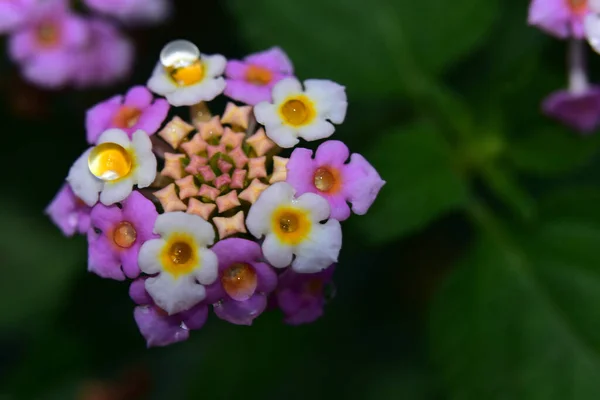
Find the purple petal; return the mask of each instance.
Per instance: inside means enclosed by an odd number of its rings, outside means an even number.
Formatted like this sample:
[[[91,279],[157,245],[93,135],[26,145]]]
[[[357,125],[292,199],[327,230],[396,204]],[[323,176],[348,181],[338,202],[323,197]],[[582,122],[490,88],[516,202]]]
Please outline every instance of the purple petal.
[[[231,60],[227,62],[225,72],[225,76],[232,79],[245,81],[248,67],[244,62],[236,60]]]
[[[201,303],[188,310],[183,312],[178,315],[189,330],[198,330],[202,328],[206,322],[208,317],[208,307],[205,303]]]
[[[265,263],[257,262],[252,264],[256,272],[257,276],[257,292],[268,293],[272,292],[276,288],[278,279],[277,278],[277,274],[271,266]]]
[[[92,209],[91,214],[91,223],[94,228],[98,228],[104,232],[111,232],[115,225],[122,221],[123,221],[123,214],[120,208],[115,205],[110,206],[106,206],[98,202]]]
[[[121,105],[123,100],[123,96],[118,95],[96,105],[87,111],[86,116],[86,122],[87,142],[94,145],[99,136],[113,125],[113,120]]]
[[[73,236],[76,232],[85,233],[89,228],[89,214],[91,209],[84,204],[78,204],[78,200],[68,184],[64,184],[44,212],[50,217],[54,224],[58,226],[65,236]]]
[[[323,142],[317,149],[315,156],[315,161],[318,166],[332,166],[338,168],[342,167],[348,158],[349,156],[349,151],[347,146],[340,141],[334,140]]]
[[[261,259],[262,257],[261,247],[258,243],[246,239],[236,238],[229,238],[216,243],[211,249],[217,256],[219,261],[219,271],[223,271],[235,263],[246,263],[251,264]]]
[[[68,83],[73,71],[72,55],[67,52],[55,52],[51,53],[42,53],[38,54],[24,64],[22,73],[25,79],[32,83],[45,88],[58,88],[64,86]]]
[[[291,75],[293,72],[293,66],[289,58],[283,50],[278,47],[272,47],[270,49],[247,56],[244,61],[247,63],[264,67],[274,72],[278,72],[287,75]]]
[[[312,157],[312,151],[304,148],[296,148],[291,155],[287,165],[287,176],[286,181],[293,186],[298,196],[299,195],[309,192],[317,192],[317,191],[314,185],[314,174],[317,167]]]
[[[227,297],[226,293],[222,285],[219,277],[214,283],[205,287],[206,295],[205,302],[209,304],[217,303],[219,301]]]
[[[125,276],[121,268],[121,263],[119,255],[104,234],[98,234],[91,229],[88,234],[88,270],[96,274],[101,277],[120,281],[125,280]]]
[[[229,300],[213,305],[213,309],[218,317],[231,323],[239,325],[252,325],[253,320],[261,314],[265,310],[267,303],[267,299],[265,295],[256,293],[249,300],[238,302],[240,301]]]
[[[152,201],[148,200],[145,196],[135,190],[122,204],[122,219],[129,222],[135,227],[137,234],[137,243],[142,243],[150,239],[159,237],[153,233],[154,225],[158,215],[158,213]]]
[[[323,315],[324,300],[321,298],[312,298],[308,300],[303,298],[296,293],[288,289],[286,289],[277,293],[278,305],[285,314],[284,323],[291,325],[300,325],[314,322]]]
[[[347,203],[346,199],[343,195],[337,194],[339,195],[326,196],[322,196],[327,199],[330,205],[330,218],[335,219],[339,221],[343,221],[349,218],[351,214],[351,209]]]
[[[138,129],[145,131],[148,135],[152,135],[158,131],[161,125],[166,118],[168,114],[170,107],[169,103],[163,99],[157,99],[155,102],[144,110],[137,124],[132,128],[132,132]]]
[[[89,40],[90,30],[86,20],[80,17],[73,15],[68,15],[60,22],[62,30],[61,39],[63,42],[63,46],[71,48],[77,48],[86,44]]]
[[[153,100],[153,96],[151,92],[147,88],[143,86],[135,86],[130,89],[126,95],[125,99],[124,104],[138,109],[143,110],[151,105]]]
[[[33,34],[29,31],[19,31],[9,36],[9,56],[13,61],[20,62],[26,59],[35,54],[36,50],[35,42]]]
[[[10,1],[8,2],[4,1],[0,1],[0,33],[5,33],[12,30],[16,28],[23,23],[26,18],[27,8],[25,7],[17,1]]]
[[[368,210],[375,200],[381,188],[385,185],[385,181],[382,180],[378,173],[364,157],[359,154],[352,154],[350,163],[344,167],[344,176],[345,184],[343,188],[346,197],[352,204],[352,211],[359,215],[364,215]]]
[[[260,86],[241,80],[227,80],[227,85],[224,92],[225,95],[235,100],[251,105],[255,105],[263,101],[271,101],[271,85]]]
[[[134,279],[138,277],[141,273],[138,262],[139,251],[141,247],[141,241],[136,238],[136,242],[131,248],[121,250],[120,256],[123,270],[128,279]]]
[[[528,24],[537,26],[548,33],[561,38],[570,37],[572,21],[577,17],[571,11],[566,1],[562,0],[533,0],[530,5],[528,19]]]
[[[164,316],[158,313],[154,307],[144,306],[137,306],[134,311],[134,317],[141,333],[145,338],[148,347],[154,347],[165,346],[170,344],[187,340],[189,336],[189,331],[183,328],[179,319],[175,317]]]
[[[136,304],[141,305],[152,305],[154,304],[152,299],[145,289],[145,278],[140,278],[133,281],[130,286],[129,291],[129,296]]]
[[[560,121],[566,125],[571,127],[583,133],[589,133],[595,130],[600,123],[600,87],[594,86],[584,93],[580,94],[573,94],[567,91],[558,91],[553,93],[546,98],[542,104],[542,109],[545,114]]]

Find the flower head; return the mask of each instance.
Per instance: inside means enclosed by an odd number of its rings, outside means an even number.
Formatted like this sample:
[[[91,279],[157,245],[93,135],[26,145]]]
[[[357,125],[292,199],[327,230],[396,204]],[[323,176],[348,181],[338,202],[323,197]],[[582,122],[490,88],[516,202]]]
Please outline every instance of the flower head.
[[[171,13],[171,2],[167,0],[84,0],[85,4],[90,8],[95,11],[105,15],[117,18],[127,23],[132,24],[157,23],[162,21],[169,17]]]
[[[88,205],[93,206],[99,199],[103,204],[110,205],[126,199],[132,191],[134,185],[143,188],[149,186],[155,180],[157,163],[156,158],[152,152],[152,145],[148,136],[144,131],[139,130],[134,133],[131,140],[125,131],[118,129],[109,129],[100,135],[96,146],[87,150],[74,164],[71,168],[67,179],[72,188],[74,193]]]
[[[330,209],[328,202],[321,196],[311,193],[305,193],[296,199],[294,187],[285,182],[277,182],[264,191],[250,209],[246,223],[250,232],[257,238],[265,237],[262,247],[263,253],[267,261],[275,267],[282,268],[290,265],[296,271],[302,273],[318,272],[326,268],[337,260],[341,247],[342,234],[339,220],[329,219]]]
[[[157,237],[152,231],[158,214],[153,203],[138,192],[134,192],[120,205],[105,206],[101,204],[96,204],[91,211],[91,225],[94,229],[88,231],[88,270],[102,277],[120,280],[127,278],[136,278],[140,273],[138,262],[138,254],[143,243]]]
[[[153,95],[144,86],[137,86],[130,89],[125,96],[116,96],[91,108],[87,113],[86,118],[86,126],[88,143],[93,144],[103,132],[111,128],[118,128],[123,130],[131,137],[136,130],[141,130],[152,136],[158,130],[168,114],[169,108],[169,104],[163,99],[158,99],[154,100]]]
[[[294,150],[287,165],[287,182],[291,184],[299,195],[308,192],[318,194],[327,199],[331,208],[331,217],[340,221],[347,219],[350,215],[350,208],[347,202],[352,203],[352,211],[360,215],[365,214],[375,200],[379,191],[385,183],[374,168],[359,154],[352,154],[350,162],[346,164],[349,155],[349,151],[346,145],[339,141],[327,141],[320,145],[313,160],[311,150],[300,148]]]
[[[205,286],[211,284],[217,279],[218,273],[217,267],[218,263],[216,255],[206,247],[214,242],[214,231],[212,225],[198,216],[181,212],[169,212],[158,216],[153,230],[161,237],[143,243],[139,256],[139,265],[141,270],[147,274],[156,276],[147,279],[145,285],[146,289],[157,305],[163,309],[170,315],[178,313],[189,309],[203,300],[206,296]]]
[[[214,284],[207,288],[207,296],[214,305],[215,312],[220,318],[235,324],[246,325],[251,325],[253,320],[261,314],[266,308],[268,294],[274,290],[277,284],[277,275],[270,266],[261,261],[262,257],[260,245],[253,241],[239,238],[229,238],[216,243],[212,248],[218,259],[219,265],[219,278]]]
[[[191,330],[197,330],[203,327],[208,317],[208,306],[203,303],[199,303],[190,309],[173,315],[169,315],[155,304],[145,288],[145,278],[141,278],[132,282],[129,291],[130,296],[138,306],[134,309],[134,317],[140,331],[146,340],[147,346],[152,347],[165,346],[170,344],[187,340]]]
[[[30,16],[34,10],[36,5],[36,0],[13,0],[11,1],[4,1],[0,2],[0,33],[6,33],[18,28],[28,21]]]
[[[285,53],[278,46],[273,48],[247,56],[243,61],[233,60],[228,60],[225,72],[227,85],[224,94],[236,100],[252,105],[255,105],[263,101],[270,102],[272,98],[271,93],[274,85],[282,79],[293,74],[293,67],[291,62]]]
[[[174,106],[190,106],[203,101],[210,101],[223,92],[226,85],[225,80],[221,76],[225,70],[226,60],[223,56],[201,54],[195,45],[186,41],[175,41],[166,46],[161,55],[161,60],[157,65],[147,85],[154,93],[165,96],[169,103]]]
[[[326,299],[324,294],[326,286],[332,281],[335,265],[333,265],[322,271],[317,273],[306,274],[298,273],[290,269],[286,270],[280,277],[278,288],[275,294],[278,307],[282,310],[285,316],[284,320],[287,324],[296,325],[304,324],[313,322],[322,316]]]
[[[60,190],[46,209],[45,212],[61,230],[65,236],[72,236],[76,233],[82,234],[87,232],[90,226],[90,207],[88,206],[75,195],[68,184],[64,184]]]
[[[11,35],[9,42],[9,52],[12,59],[22,64],[24,76],[32,82],[43,86],[54,87],[65,85],[69,80],[73,70],[72,56],[73,52],[84,47],[89,39],[89,28],[83,19],[75,15],[68,10],[66,2],[59,0],[50,0],[36,4],[35,10],[28,23]]]
[[[256,105],[254,112],[257,121],[265,126],[267,136],[282,148],[292,147],[299,143],[298,136],[309,141],[327,138],[333,134],[335,130],[334,124],[339,124],[344,121],[347,107],[347,99],[344,87],[334,82],[326,80],[306,80],[304,84],[305,90],[296,78],[291,77],[280,80],[274,87],[272,93],[273,103],[263,102]]]
[[[584,38],[584,20],[589,11],[588,0],[532,0],[529,10],[528,24],[537,26],[548,33],[561,38],[573,37],[580,38]]]

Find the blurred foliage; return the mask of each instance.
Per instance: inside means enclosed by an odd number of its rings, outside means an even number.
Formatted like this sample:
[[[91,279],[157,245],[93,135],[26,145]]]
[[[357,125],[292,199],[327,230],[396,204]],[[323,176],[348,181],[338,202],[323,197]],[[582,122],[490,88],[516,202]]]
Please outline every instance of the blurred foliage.
[[[125,90],[124,86],[93,92],[42,93],[22,83],[6,61],[2,81],[6,174],[2,207],[1,260],[5,274],[0,285],[0,399],[87,399],[100,393],[111,400],[224,398],[299,399],[341,398],[348,399],[475,400],[600,399],[600,275],[600,241],[599,136],[581,137],[540,115],[539,103],[548,93],[565,86],[564,44],[526,25],[527,2],[519,0],[489,1],[457,0],[450,3],[436,0],[315,1],[233,0],[193,2],[175,1],[177,14],[169,27],[139,33],[137,66],[130,83],[145,83],[165,42],[180,37],[195,41],[203,51],[236,58],[277,44],[290,54],[300,78],[329,78],[347,86],[350,107],[346,123],[339,127],[335,136],[369,159],[388,183],[367,216],[353,216],[344,227],[345,240],[336,277],[337,293],[320,321],[309,326],[287,327],[277,311],[261,316],[251,328],[228,325],[214,317],[186,343],[148,351],[135,326],[126,284],[103,280],[86,273],[85,238],[63,239],[42,213],[60,185],[70,165],[84,147],[84,113],[92,104]],[[591,57],[592,71],[600,67],[600,57]]]

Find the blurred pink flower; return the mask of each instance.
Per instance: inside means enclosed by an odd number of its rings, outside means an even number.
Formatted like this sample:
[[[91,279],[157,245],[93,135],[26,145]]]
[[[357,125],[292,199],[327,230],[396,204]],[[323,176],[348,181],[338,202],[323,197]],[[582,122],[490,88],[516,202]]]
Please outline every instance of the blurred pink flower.
[[[91,9],[99,13],[119,19],[126,23],[136,24],[153,23],[158,23],[163,21],[171,15],[172,6],[170,0],[84,0],[85,4]]]
[[[4,33],[9,32],[25,23],[36,5],[36,0],[14,0],[10,1],[0,1],[0,33]]]
[[[528,24],[537,26],[541,29],[550,34],[562,38],[572,37],[579,38],[584,38],[584,19],[589,11],[587,0],[532,0],[529,9]]]

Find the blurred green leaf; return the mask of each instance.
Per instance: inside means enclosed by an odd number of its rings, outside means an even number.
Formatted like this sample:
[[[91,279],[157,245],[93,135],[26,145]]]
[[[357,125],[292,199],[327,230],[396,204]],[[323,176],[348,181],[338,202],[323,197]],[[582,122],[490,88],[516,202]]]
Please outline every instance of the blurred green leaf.
[[[467,187],[456,172],[452,169],[450,150],[439,133],[428,124],[420,123],[404,128],[399,128],[381,136],[368,151],[365,156],[378,170],[383,179],[387,181],[374,205],[365,216],[355,218],[349,222],[355,224],[357,231],[369,233],[364,236],[375,244],[392,240],[401,235],[423,228],[441,214],[464,205],[467,198]]]
[[[433,355],[440,367],[452,399],[573,400],[600,398],[600,305],[600,254],[597,249],[600,238],[600,224],[572,220],[544,224],[538,231],[516,237],[515,246],[500,241],[482,240],[473,253],[451,276],[439,293],[433,307],[430,331]]]
[[[591,186],[565,186],[544,197],[540,205],[540,211],[542,215],[549,219],[558,220],[571,220],[580,221],[585,220],[596,223],[600,226],[600,188]]]
[[[588,137],[577,136],[565,129],[557,128],[550,129],[546,128],[532,133],[525,133],[523,138],[512,143],[508,151],[509,160],[519,169],[524,172],[540,176],[566,173],[574,169],[586,165],[600,149],[600,136],[596,135]]]
[[[374,0],[368,3],[356,0],[322,0],[288,1],[259,0],[250,2],[243,0],[229,0],[230,7],[245,38],[255,51],[276,45],[280,46],[289,54],[302,77],[327,77],[348,86],[349,90],[362,93],[393,94],[402,90],[402,81],[410,82],[412,72],[403,68],[414,61],[414,68],[431,73],[439,73],[482,41],[493,22],[498,4],[496,0],[488,0],[484,5],[478,0],[455,0],[450,7],[444,0],[401,1],[387,0]]]
[[[50,224],[40,210],[21,209],[14,205],[19,202],[7,200],[0,207],[0,217],[5,229],[0,231],[0,256],[2,261],[4,277],[0,282],[0,327],[14,327],[29,320],[34,323],[35,318],[42,316],[51,311],[62,299],[74,275],[85,270],[84,256],[86,248],[83,240],[64,238],[58,229]]]

